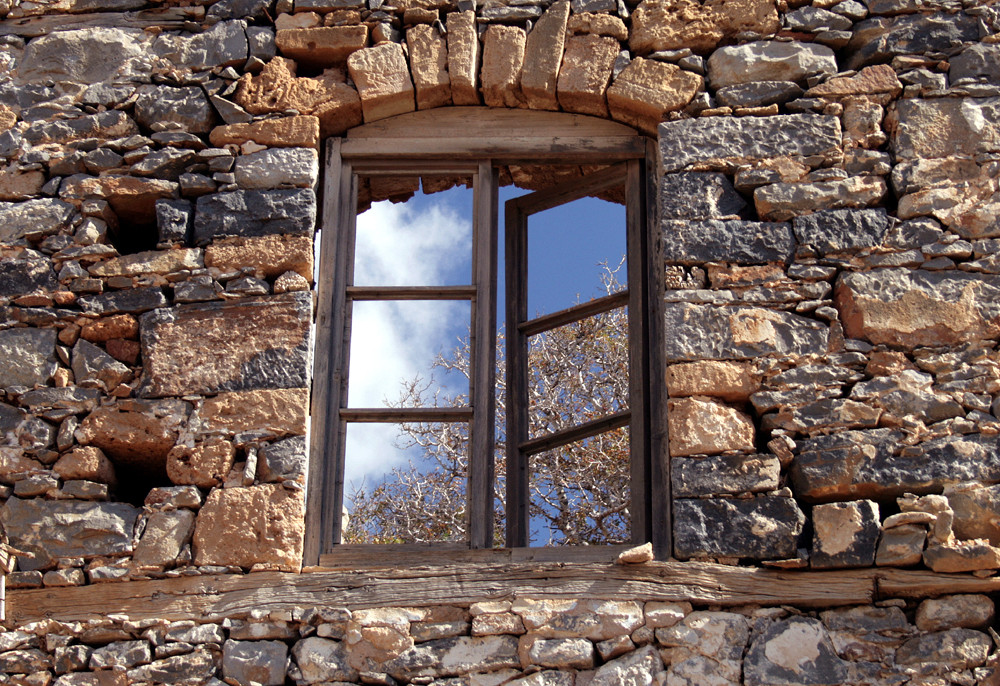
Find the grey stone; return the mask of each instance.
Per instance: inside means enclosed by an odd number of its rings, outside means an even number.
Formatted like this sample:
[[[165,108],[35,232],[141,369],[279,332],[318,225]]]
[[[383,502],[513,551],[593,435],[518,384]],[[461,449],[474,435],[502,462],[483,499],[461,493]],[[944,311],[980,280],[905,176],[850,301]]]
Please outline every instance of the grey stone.
[[[9,242],[28,237],[36,238],[55,233],[67,226],[75,211],[74,207],[68,203],[54,199],[36,199],[23,202],[0,202],[0,242]]]
[[[59,286],[50,260],[43,258],[22,258],[20,259],[6,259],[0,263],[0,297],[15,297],[31,293],[36,293],[54,290]]]
[[[63,388],[40,388],[23,394],[20,398],[20,404],[34,412],[47,412],[63,410],[69,415],[81,414],[95,409],[103,393],[97,389],[70,387]]]
[[[157,308],[165,307],[170,303],[161,288],[154,286],[149,286],[95,295],[82,296],[76,301],[83,311],[91,314],[140,313]]]
[[[0,653],[0,672],[7,674],[30,674],[47,670],[51,665],[51,658],[44,651],[34,649],[14,650]]]
[[[219,22],[203,33],[191,36],[168,33],[159,34],[151,48],[156,54],[166,58],[179,67],[196,71],[228,66],[241,66],[247,59],[249,53],[246,32],[246,22],[239,20],[227,20]]]
[[[773,221],[785,221],[821,210],[874,206],[880,202],[887,192],[887,185],[880,176],[862,176],[811,182],[785,183],[775,183],[757,188],[754,192],[754,200],[757,211],[761,219]]]
[[[122,383],[131,379],[131,370],[99,347],[81,338],[76,343],[72,352],[72,367],[75,382],[83,387],[96,385],[110,391]]]
[[[885,246],[904,250],[913,249],[919,249],[925,245],[936,243],[944,236],[944,232],[936,221],[930,218],[919,218],[896,223],[894,227],[888,231],[885,240]]]
[[[282,641],[238,641],[230,640],[225,642],[223,649],[223,676],[237,680],[241,684],[254,682],[267,686],[282,686],[285,682],[285,674],[288,661],[288,648]]]
[[[221,0],[209,6],[208,16],[220,19],[242,19],[255,18],[264,19],[268,18],[268,12],[273,0]]]
[[[793,114],[780,116],[731,118],[725,117],[707,117],[660,123],[658,128],[661,156],[665,172],[678,171],[692,164],[731,160],[740,161],[787,156],[806,156],[839,153],[841,142],[841,127],[839,117],[809,114]]]
[[[746,203],[740,194],[734,188],[726,175],[719,173],[688,172],[662,175],[660,189],[660,215],[662,219],[691,220],[702,220],[732,218],[737,215],[746,207]]]
[[[793,498],[762,496],[749,499],[722,499],[678,500],[674,502],[674,553],[680,560],[694,557],[729,556],[762,560],[795,557],[798,538],[803,529],[805,517]]]
[[[747,359],[769,355],[796,356],[815,354],[820,355],[826,352],[829,332],[827,326],[811,319],[790,313],[751,307],[720,307],[683,303],[667,303],[664,308],[666,337],[665,354],[668,362],[704,359]]]
[[[483,21],[493,23],[521,22],[527,20],[537,19],[543,15],[543,8],[532,5],[516,6],[496,5],[486,7],[480,10],[477,18]]]
[[[679,498],[688,498],[713,495],[735,495],[747,492],[759,492],[777,490],[779,483],[780,465],[777,457],[770,455],[724,455],[702,458],[683,458],[675,457],[671,461],[672,496]]]
[[[992,644],[991,640],[985,633],[965,628],[955,628],[949,630],[925,634],[909,640],[896,652],[896,662],[901,665],[934,665],[954,671],[981,666],[985,661]]]
[[[3,522],[12,545],[35,554],[34,558],[19,558],[19,565],[24,570],[43,569],[54,559],[64,557],[93,557],[107,555],[111,556],[132,553],[132,533],[138,513],[136,508],[124,503],[109,503],[27,500],[14,497],[9,499],[2,509]]]
[[[56,674],[61,674],[85,670],[93,650],[91,647],[77,644],[69,646],[60,646],[55,648],[54,653],[53,668]]]
[[[528,648],[527,656],[531,664],[546,668],[558,668],[589,669],[594,667],[596,653],[592,642],[584,638],[554,638],[550,639],[535,639]]]
[[[956,536],[963,540],[982,538],[988,539],[991,545],[1000,546],[1000,485],[987,486],[973,482],[944,487],[944,493],[954,513],[953,529]]]
[[[273,29],[266,27],[252,27],[247,28],[247,35],[249,43],[250,56],[264,61],[268,61],[273,58],[276,54],[275,33]]]
[[[214,112],[203,90],[198,86],[179,87],[148,85],[139,87],[135,108],[137,122],[146,128],[155,131],[160,131],[175,128],[194,133],[207,133],[213,128],[215,120]]]
[[[655,633],[657,643],[670,649],[671,658],[667,679],[668,683],[688,684],[697,683],[730,684],[741,682],[742,660],[751,631],[751,626],[746,617],[736,613],[711,611],[697,611],[688,613],[680,623],[668,627],[656,628]]]
[[[94,650],[90,657],[89,666],[91,670],[106,669],[117,667],[128,669],[151,661],[152,655],[149,642],[144,640],[114,642]]]
[[[90,138],[109,140],[131,136],[139,133],[138,125],[123,112],[118,110],[110,110],[100,113],[53,121],[43,121],[34,123],[25,130],[24,139],[35,145],[50,143],[66,143]]]
[[[194,217],[194,208],[191,202],[186,200],[168,200],[162,199],[156,201],[155,207],[159,244],[171,244],[178,243],[186,245],[190,240],[192,233]]]
[[[196,245],[204,245],[219,237],[228,236],[259,236],[278,233],[287,234],[312,234],[316,217],[316,197],[312,189],[281,189],[277,190],[252,190],[213,194],[200,197],[197,202],[197,212],[194,224],[194,236]]]
[[[866,248],[876,247],[882,244],[890,224],[886,211],[882,208],[855,210],[851,209],[823,210],[807,215],[795,217],[793,221],[793,229],[799,242],[808,245],[823,254],[851,252]]]
[[[277,482],[289,480],[304,481],[307,462],[307,447],[305,437],[301,436],[294,436],[262,447],[259,454],[257,477],[261,482]]]
[[[334,681],[355,681],[358,677],[358,672],[348,663],[348,653],[346,645],[342,642],[313,636],[299,641],[292,647],[292,654],[301,673],[303,682],[312,683]]]
[[[847,17],[832,11],[810,6],[806,6],[785,14],[786,27],[792,31],[816,32],[830,30],[839,31],[850,30],[853,26],[853,22]]]
[[[817,505],[811,510],[814,530],[812,551],[809,562],[813,568],[843,568],[871,566],[874,562],[880,531],[879,504],[869,500]]]
[[[723,47],[714,51],[707,61],[709,84],[716,89],[728,86],[758,81],[791,81],[804,84],[807,78],[817,75],[832,75],[839,72],[834,51],[826,46],[795,41],[784,42],[774,41],[756,41],[740,45]]]
[[[955,628],[981,629],[989,625],[994,618],[995,604],[989,596],[978,594],[963,594],[923,600],[917,609],[915,624],[922,631],[940,631]]]
[[[875,562],[876,566],[912,566],[921,562],[923,552],[927,537],[927,530],[925,526],[911,525],[905,525],[885,529],[882,533],[876,553]]]
[[[1000,97],[980,98],[901,99],[897,105],[898,123],[895,135],[892,140],[892,148],[898,160],[923,158],[974,157],[978,154],[1000,151]],[[974,174],[978,171],[966,163],[966,169]],[[955,176],[955,171],[950,171],[948,176]],[[946,177],[941,181],[950,182],[950,178]]]
[[[790,472],[791,481],[797,496],[808,502],[822,502],[858,498],[884,499],[901,496],[905,493],[923,494],[940,491],[945,485],[965,481],[1000,482],[1000,440],[995,436],[978,435],[945,437],[928,441],[903,453],[897,451],[902,434],[886,429],[876,429],[871,431],[846,431],[827,436],[820,436],[798,442],[797,453]]]
[[[147,35],[143,30],[101,27],[83,29],[55,31],[30,41],[26,46],[24,56],[17,69],[17,75],[24,82],[53,80],[87,84],[92,84],[118,78],[127,79],[138,74],[148,42]]]
[[[775,686],[782,685],[837,686],[848,682],[849,664],[838,656],[826,629],[820,621],[807,617],[795,616],[774,623],[754,638],[747,654],[744,666],[744,683],[748,686]]]
[[[153,661],[149,664],[141,666],[128,670],[126,674],[130,682],[144,682],[177,683],[189,680],[199,683],[214,676],[216,671],[216,662],[211,652],[205,649],[198,648],[193,652]]]
[[[210,95],[209,99],[215,110],[226,124],[247,123],[253,121],[253,116],[238,105],[217,95]]]
[[[473,637],[464,636],[441,639],[418,644],[406,650],[397,657],[382,663],[381,669],[397,679],[410,681],[417,676],[458,676],[476,671],[494,671],[507,667],[519,667],[518,640],[516,636],[497,636]]]
[[[740,264],[759,264],[775,262],[788,263],[794,254],[797,245],[789,223],[757,222],[740,220],[728,221],[706,220],[697,221],[665,220],[661,223],[663,258],[667,263],[698,264],[705,262],[722,261]]]
[[[719,88],[715,95],[719,105],[731,107],[762,107],[774,104],[783,104],[802,96],[804,90],[793,81],[757,81],[749,83],[732,85]]]
[[[84,92],[82,96],[82,102],[87,105],[111,108],[127,100],[135,91],[135,85],[114,85],[106,83],[98,83],[88,87]]]
[[[130,168],[131,173],[141,176],[150,176],[162,179],[177,181],[179,177],[196,158],[196,153],[190,150],[168,147],[150,153]]]
[[[133,558],[134,564],[156,567],[168,567],[174,563],[184,545],[189,543],[194,530],[195,514],[186,508],[167,512],[156,512],[149,516],[142,537],[136,546]]]
[[[913,416],[928,423],[965,415],[964,408],[952,399],[950,395],[936,392],[932,389],[933,377],[915,370],[904,370],[889,377],[877,377],[865,382],[858,383],[851,390],[850,398],[866,401],[899,418]]]
[[[995,83],[1000,83],[1000,45],[994,44],[974,43],[950,60],[949,76],[953,84],[956,82],[968,79],[989,81]]]
[[[222,644],[225,640],[225,631],[219,626],[215,624],[206,624],[191,626],[184,626],[184,622],[178,622],[179,626],[172,626],[164,633],[164,639],[169,643],[199,644],[212,643]]]
[[[57,332],[53,329],[40,329],[20,328],[0,330],[0,386],[7,388],[14,386],[26,386],[31,387],[37,384],[44,385],[48,383],[59,366],[55,355],[56,337]]]
[[[845,66],[849,69],[856,69],[871,64],[890,61],[892,57],[899,55],[930,53],[956,54],[966,44],[979,41],[979,33],[976,17],[964,14],[933,13],[929,14],[915,14],[892,17],[875,17],[855,24],[854,35],[844,51],[848,57]]]
[[[259,152],[240,156],[236,160],[234,171],[237,183],[244,189],[266,189],[295,187],[311,188],[315,186],[319,171],[317,151],[307,148],[270,148]]]
[[[654,646],[646,646],[604,664],[595,671],[592,678],[589,682],[590,686],[644,686],[657,683],[657,679],[664,671],[663,662]]]

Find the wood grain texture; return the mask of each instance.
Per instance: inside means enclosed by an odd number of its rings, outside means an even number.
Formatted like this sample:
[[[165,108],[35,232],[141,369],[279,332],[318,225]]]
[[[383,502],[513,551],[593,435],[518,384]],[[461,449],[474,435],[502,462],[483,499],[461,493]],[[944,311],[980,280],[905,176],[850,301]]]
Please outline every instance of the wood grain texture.
[[[544,598],[688,601],[698,605],[791,605],[817,608],[870,603],[880,599],[897,597],[916,598],[955,593],[986,593],[1000,591],[1000,579],[941,574],[925,571],[873,569],[817,572],[780,570],[673,561],[630,566],[590,562],[476,563],[415,567],[389,566],[350,570],[322,570],[299,574],[273,572],[136,581],[76,587],[8,591],[7,619],[15,624],[49,618],[65,621],[82,621],[117,613],[133,619],[204,620],[245,616],[253,610],[287,610],[298,607],[346,607],[352,609],[392,606],[468,605],[474,602],[520,598]]]

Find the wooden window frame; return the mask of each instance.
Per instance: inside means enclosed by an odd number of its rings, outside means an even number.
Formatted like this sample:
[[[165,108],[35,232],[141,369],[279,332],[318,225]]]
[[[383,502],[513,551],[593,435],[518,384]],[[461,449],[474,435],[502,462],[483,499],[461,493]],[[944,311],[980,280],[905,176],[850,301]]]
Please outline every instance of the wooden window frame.
[[[450,108],[406,115],[357,127],[344,138],[327,140],[321,222],[326,229],[321,236],[317,299],[304,562],[307,566],[351,559],[353,546],[339,544],[344,472],[344,438],[346,421],[470,420],[468,544],[459,546],[373,546],[391,556],[394,548],[405,558],[444,561],[451,555],[460,560],[492,546],[497,222],[497,166],[512,164],[622,164],[626,170],[628,271],[630,319],[631,397],[643,398],[639,412],[632,401],[632,543],[652,541],[658,558],[671,554],[669,473],[666,447],[665,394],[662,327],[663,272],[655,221],[656,144],[621,124],[579,115],[479,108]],[[438,299],[471,298],[473,354],[469,410],[345,409],[346,398],[346,374],[349,352],[347,299],[423,299],[428,296]],[[351,286],[358,175],[418,175],[422,173],[474,176],[473,284],[452,289],[363,289]],[[518,533],[507,537],[509,547],[523,547],[525,526],[514,526]],[[552,558],[574,557],[571,547],[555,549]],[[507,504],[525,502],[523,491]]]

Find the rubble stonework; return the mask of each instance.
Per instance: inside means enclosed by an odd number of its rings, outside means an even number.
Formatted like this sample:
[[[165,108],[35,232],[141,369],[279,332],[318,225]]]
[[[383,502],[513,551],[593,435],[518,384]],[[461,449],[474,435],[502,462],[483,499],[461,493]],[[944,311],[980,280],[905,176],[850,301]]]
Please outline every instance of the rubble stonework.
[[[669,460],[676,558],[809,569],[921,567],[936,572],[993,575],[1000,566],[1000,11],[989,0],[735,0],[581,0],[494,2],[343,0],[232,0],[161,6],[133,0],[0,0],[0,519],[13,547],[26,552],[7,582],[16,589],[258,570],[300,571],[303,543],[314,305],[314,238],[320,211],[322,142],[365,123],[447,106],[549,110],[602,117],[626,124],[656,142],[654,234],[665,275],[663,357],[667,366]],[[984,676],[992,602],[955,596],[915,607],[892,604],[797,615],[783,609],[680,609],[670,625],[640,599],[627,608],[591,607],[596,623],[555,607],[453,608],[455,629],[420,634],[416,618],[391,627],[348,612],[329,622],[319,612],[195,627],[39,624],[0,634],[0,671],[9,683],[110,684],[225,678],[237,682],[574,683],[971,683]],[[370,183],[364,201],[408,198],[409,190]],[[545,183],[511,167],[498,176]]]

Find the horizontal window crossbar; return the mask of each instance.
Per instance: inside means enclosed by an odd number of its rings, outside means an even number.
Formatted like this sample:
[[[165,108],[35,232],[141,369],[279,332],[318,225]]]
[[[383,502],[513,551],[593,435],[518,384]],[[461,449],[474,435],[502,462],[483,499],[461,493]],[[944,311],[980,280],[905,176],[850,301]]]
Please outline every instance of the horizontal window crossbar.
[[[520,444],[519,448],[525,455],[531,455],[547,451],[615,429],[628,425],[631,419],[631,409],[627,409],[565,429],[547,434],[543,436],[529,440]]]
[[[431,408],[342,408],[339,413],[341,420],[359,423],[397,423],[420,422],[469,422],[473,417],[473,407],[455,407],[449,408],[433,407]]]
[[[474,300],[477,294],[477,288],[472,285],[460,285],[458,286],[349,286],[346,290],[347,297],[352,300],[359,301],[392,300]]]
[[[596,299],[521,323],[517,328],[526,336],[532,336],[599,314],[627,305],[629,297],[628,289]]]

